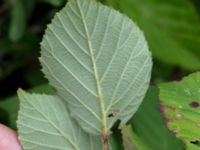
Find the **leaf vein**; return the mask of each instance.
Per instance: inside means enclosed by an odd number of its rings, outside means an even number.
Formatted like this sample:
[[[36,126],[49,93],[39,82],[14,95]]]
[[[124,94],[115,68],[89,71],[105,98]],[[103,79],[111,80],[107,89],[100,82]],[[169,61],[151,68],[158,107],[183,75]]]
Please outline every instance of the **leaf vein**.
[[[86,104],[82,102],[80,98],[75,95],[71,90],[68,89],[70,88],[68,88],[58,79],[56,77],[46,63],[43,61],[44,64],[48,69],[51,73],[51,77],[52,75],[56,81],[65,89],[64,92],[65,90],[69,92],[69,94],[73,96],[75,99],[76,100],[81,104],[92,114],[93,114],[93,115],[96,119],[100,121],[100,118],[86,105],[84,105]]]
[[[69,72],[73,77],[75,79],[79,82],[79,84],[83,86],[87,91],[96,97],[98,96],[93,92],[93,91],[88,88],[87,87],[87,86],[83,84],[85,83],[82,83],[80,79],[79,80],[75,74],[74,76],[74,73],[70,71],[71,70],[67,68],[56,56],[56,54],[55,56],[53,52],[52,54],[53,58],[55,58],[56,61],[63,67],[65,71]],[[46,38],[47,40],[48,42],[48,38]],[[49,45],[50,47],[52,46],[50,45]],[[48,43],[50,44],[49,41]]]

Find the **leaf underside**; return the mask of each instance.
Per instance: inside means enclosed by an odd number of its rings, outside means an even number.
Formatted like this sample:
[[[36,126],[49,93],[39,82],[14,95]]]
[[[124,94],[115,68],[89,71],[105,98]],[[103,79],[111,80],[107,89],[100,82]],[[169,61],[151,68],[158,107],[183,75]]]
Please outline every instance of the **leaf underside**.
[[[130,19],[116,11],[92,0],[70,0],[66,6],[57,14],[47,29],[41,44],[41,56],[40,60],[42,65],[42,70],[52,86],[55,87],[61,97],[67,102],[70,112],[73,117],[85,131],[95,135],[108,134],[111,127],[117,120],[121,120],[121,125],[125,124],[136,111],[142,101],[148,87],[152,65],[151,56],[143,34],[135,24]]]
[[[40,94],[29,94],[19,89],[18,94],[20,101],[20,109],[17,123],[20,141],[23,146],[24,150],[30,150],[28,149],[35,150],[102,150],[102,145],[100,137],[94,137],[84,132],[70,116],[68,111],[65,106],[64,102],[57,96],[44,95]]]
[[[187,77],[185,77],[182,81],[162,84],[159,86],[160,90],[160,98],[163,112],[167,121],[167,124],[170,130],[171,130],[175,133],[177,137],[181,139],[185,142],[187,147],[191,147],[192,148],[188,148],[188,150],[193,149],[192,147],[196,148],[200,149],[200,95],[200,73],[198,72],[193,74],[192,74]]]

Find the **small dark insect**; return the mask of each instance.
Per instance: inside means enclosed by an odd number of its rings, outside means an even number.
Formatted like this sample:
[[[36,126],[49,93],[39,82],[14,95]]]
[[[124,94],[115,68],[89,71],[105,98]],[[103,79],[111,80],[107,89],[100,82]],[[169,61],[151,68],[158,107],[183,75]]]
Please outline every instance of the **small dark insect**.
[[[109,118],[114,117],[116,116],[119,111],[120,110],[114,109],[112,109],[108,114],[108,116]]]
[[[115,114],[112,113],[108,114],[109,119],[110,118],[115,116],[113,115]]]

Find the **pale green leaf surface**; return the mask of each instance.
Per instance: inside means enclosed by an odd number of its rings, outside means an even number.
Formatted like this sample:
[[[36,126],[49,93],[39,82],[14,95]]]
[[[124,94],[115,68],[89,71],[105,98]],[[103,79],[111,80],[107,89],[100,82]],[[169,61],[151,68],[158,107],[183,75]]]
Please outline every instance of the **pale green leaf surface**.
[[[177,137],[181,139],[185,142],[187,146],[194,147],[196,146],[199,149],[200,149],[200,146],[197,146],[200,142],[200,73],[198,72],[185,77],[182,81],[178,82],[174,82],[162,84],[159,86],[160,90],[160,94],[159,95],[163,108],[163,112],[165,116],[168,121],[168,125],[169,129],[173,131],[176,135]],[[192,145],[194,146],[189,146]]]
[[[66,6],[57,14],[47,29],[41,45],[42,50],[40,59],[44,73],[52,85],[57,89],[58,93],[63,99],[67,101],[71,114],[81,126],[85,130],[90,133],[99,135],[103,133],[108,134],[111,127],[118,119],[121,120],[121,125],[125,124],[137,110],[144,96],[149,84],[152,63],[149,50],[143,34],[135,24],[130,19],[116,11],[92,0],[70,0]]]
[[[94,137],[84,132],[70,116],[68,111],[66,108],[64,103],[59,97],[55,96],[36,94],[29,94],[19,89],[18,94],[20,101],[20,109],[17,122],[20,142],[23,146],[24,150],[30,150],[28,149],[37,150],[102,150],[102,145],[100,137]]]
[[[199,37],[200,29],[200,22],[196,12],[190,1],[186,0],[122,0],[105,0],[105,4],[106,3],[118,9],[122,12],[126,14],[135,21],[144,32],[148,42],[151,50],[154,57],[166,63],[174,65],[178,65],[191,70],[196,69],[200,69],[200,35]]]

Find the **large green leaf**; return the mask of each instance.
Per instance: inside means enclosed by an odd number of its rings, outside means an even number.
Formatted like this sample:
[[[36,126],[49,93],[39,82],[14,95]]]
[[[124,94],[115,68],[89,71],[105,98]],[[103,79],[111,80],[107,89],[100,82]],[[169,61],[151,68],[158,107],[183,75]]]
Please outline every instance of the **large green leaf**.
[[[142,33],[134,23],[130,19],[116,11],[92,0],[70,0],[66,6],[56,16],[48,27],[42,42],[41,47],[42,51],[40,60],[43,68],[43,71],[50,82],[57,90],[59,95],[68,103],[68,107],[72,115],[85,131],[94,134],[109,134],[111,126],[118,120],[121,120],[121,125],[125,124],[137,110],[144,96],[149,84],[152,63],[150,53],[144,37]]]
[[[134,148],[137,150],[174,150],[172,149],[179,150],[183,150],[184,148],[184,144],[175,137],[166,127],[166,126],[162,117],[162,115],[159,109],[158,93],[158,89],[154,87],[150,87],[146,95],[144,100],[139,109],[136,113],[131,120],[130,124],[129,126],[125,126],[122,131],[124,141],[124,145],[126,150],[133,150]]]
[[[180,82],[176,82],[161,84],[160,87],[160,98],[162,105],[163,112],[168,122],[167,124],[170,130],[171,130],[175,133],[177,137],[183,140],[189,148],[187,149],[190,150],[195,149],[194,146],[197,149],[200,149],[200,74],[199,72],[197,73],[191,74],[190,76],[186,77]]]
[[[124,1],[116,0],[105,0],[107,4],[111,5],[123,12],[136,21],[141,28],[143,29],[148,41],[154,57],[164,62],[172,64],[181,66],[187,69],[200,69],[200,34],[200,23],[194,8],[189,0],[122,0]]]
[[[70,116],[68,111],[65,106],[64,102],[57,96],[44,95],[34,94],[29,94],[19,89],[18,94],[20,101],[20,109],[17,123],[19,132],[19,138],[24,149],[25,150],[30,150],[28,149],[37,150],[102,150],[102,146],[100,137],[94,137],[84,132]]]

